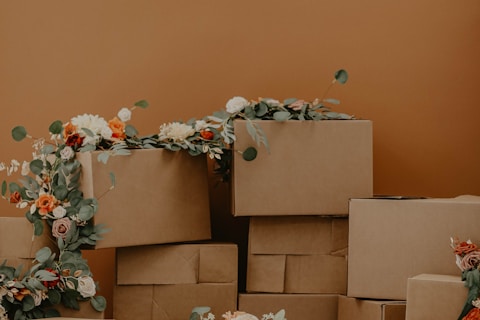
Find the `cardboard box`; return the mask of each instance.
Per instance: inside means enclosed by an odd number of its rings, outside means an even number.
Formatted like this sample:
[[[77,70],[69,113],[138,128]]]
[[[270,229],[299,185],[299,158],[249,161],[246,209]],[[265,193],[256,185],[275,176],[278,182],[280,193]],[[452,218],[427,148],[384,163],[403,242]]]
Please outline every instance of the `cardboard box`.
[[[58,248],[56,242],[51,235],[47,226],[45,226],[44,231],[41,236],[34,236],[34,229],[33,224],[28,221],[25,217],[0,217],[0,257],[23,258],[34,258],[37,251],[44,247],[49,247],[53,252],[57,252]]]
[[[247,278],[246,291],[250,293],[254,292],[277,293],[326,293],[345,294],[347,289],[347,263],[346,254],[348,243],[348,218],[336,218],[316,216],[279,216],[277,217],[251,217],[249,233],[249,250],[247,260]]]
[[[348,281],[348,296],[360,298],[406,300],[408,278],[422,273],[456,275],[460,276],[460,271],[455,262],[455,257],[450,246],[450,237],[457,236],[461,239],[470,239],[476,243],[480,242],[478,227],[480,223],[480,197],[460,197],[456,198],[428,199],[395,200],[379,199],[354,199],[350,200],[349,231]]]
[[[77,159],[82,163],[82,172],[81,187],[86,197],[96,197],[99,202],[99,208],[94,218],[95,224],[105,224],[110,231],[104,235],[104,239],[97,242],[96,248],[108,248],[188,241],[206,240],[211,238],[207,166],[207,159],[203,156],[191,156],[186,152],[174,152],[162,149],[144,149],[142,150],[132,150],[132,155],[111,157],[106,164],[97,161],[98,151],[77,154]],[[111,185],[110,172],[115,175],[116,183],[115,188],[107,193]]]
[[[348,199],[372,197],[373,189],[372,122],[367,120],[290,121],[282,122],[263,120],[253,121],[265,132],[270,148],[270,152],[263,146],[257,146],[247,131],[245,120],[234,120],[234,129],[237,139],[234,144],[235,151],[233,155],[232,186],[232,213],[236,216],[303,215],[348,215]],[[249,147],[255,147],[259,153],[254,161],[244,161],[241,152]]]
[[[406,301],[379,300],[361,299],[343,296],[339,296],[338,307],[338,320],[349,320],[353,319],[358,320],[405,320],[406,308]]]
[[[210,306],[213,313],[223,313],[229,310],[236,310],[237,304],[238,282],[238,250],[235,244],[202,243],[196,244],[160,245],[123,248],[117,249],[117,284],[114,288],[113,317],[118,320],[129,319],[181,320],[188,319],[193,308],[199,306]]]
[[[65,318],[88,319],[104,319],[104,312],[98,312],[91,306],[90,301],[79,301],[80,309],[81,310],[77,310],[65,307],[64,305],[57,305],[53,308],[60,312],[61,318]]]
[[[289,320],[337,320],[338,295],[320,294],[262,294],[256,293],[252,294],[246,293],[239,293],[238,310],[246,312],[256,315],[260,320],[263,314],[275,313],[282,309],[286,312],[285,317]]]
[[[407,290],[407,299],[406,320],[444,320],[457,319],[461,313],[467,298],[468,290],[465,285],[460,276],[429,274],[421,274],[408,279]]]

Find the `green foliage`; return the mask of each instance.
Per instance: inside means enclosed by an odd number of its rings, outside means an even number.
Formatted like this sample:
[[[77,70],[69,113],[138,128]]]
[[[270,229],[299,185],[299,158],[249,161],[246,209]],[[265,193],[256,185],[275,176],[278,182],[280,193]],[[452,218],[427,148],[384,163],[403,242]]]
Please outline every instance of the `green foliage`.
[[[253,147],[248,147],[248,148],[244,150],[242,154],[242,158],[247,161],[251,161],[255,159],[257,156],[257,150]]]
[[[12,136],[14,140],[18,142],[23,140],[27,135],[27,133],[26,129],[22,126],[16,126],[16,127],[12,129]]]
[[[348,79],[348,75],[347,71],[341,69],[335,72],[335,80],[339,82],[340,84],[344,84],[346,83]]]
[[[61,134],[63,129],[63,124],[60,120],[56,120],[51,124],[49,128],[49,132],[53,134]]]

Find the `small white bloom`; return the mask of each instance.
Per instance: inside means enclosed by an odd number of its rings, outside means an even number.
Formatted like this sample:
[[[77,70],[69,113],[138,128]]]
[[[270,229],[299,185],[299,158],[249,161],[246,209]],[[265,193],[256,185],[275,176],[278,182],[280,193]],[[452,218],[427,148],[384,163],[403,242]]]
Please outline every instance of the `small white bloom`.
[[[227,112],[233,114],[242,111],[250,103],[245,98],[236,96],[232,98],[227,102],[226,107]]]
[[[60,151],[60,155],[62,160],[70,160],[74,155],[74,150],[69,146],[67,146]]]
[[[21,174],[24,176],[28,175],[30,171],[29,165],[30,163],[26,161],[23,161],[22,165]]]
[[[196,131],[200,131],[208,128],[209,127],[208,123],[204,120],[197,120],[195,123],[195,129]]]
[[[96,294],[96,289],[94,281],[90,276],[82,276],[78,278],[78,289],[77,289],[81,296],[85,298],[92,297]]]
[[[59,218],[63,218],[66,214],[66,209],[62,206],[58,206],[54,208],[52,212],[54,218],[59,219]]]
[[[2,171],[6,169],[5,163],[4,162],[0,162],[0,171]]]
[[[36,206],[35,203],[33,203],[30,208],[30,213],[33,214],[34,214],[36,210]]]
[[[28,202],[24,201],[22,201],[16,204],[16,206],[17,208],[22,209],[26,208],[28,206]]]
[[[120,120],[124,122],[129,121],[131,118],[131,111],[127,108],[124,107],[119,111],[117,115]]]

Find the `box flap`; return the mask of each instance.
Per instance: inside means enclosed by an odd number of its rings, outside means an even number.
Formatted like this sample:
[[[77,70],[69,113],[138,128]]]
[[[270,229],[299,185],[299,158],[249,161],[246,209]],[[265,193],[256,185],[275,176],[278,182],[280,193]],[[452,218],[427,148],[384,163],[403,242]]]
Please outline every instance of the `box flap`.
[[[236,244],[203,244],[198,246],[200,250],[199,273],[198,283],[221,283],[236,282],[238,277],[238,249]]]
[[[249,255],[247,259],[247,273],[246,292],[261,292],[284,293],[284,286],[286,266],[286,255]]]

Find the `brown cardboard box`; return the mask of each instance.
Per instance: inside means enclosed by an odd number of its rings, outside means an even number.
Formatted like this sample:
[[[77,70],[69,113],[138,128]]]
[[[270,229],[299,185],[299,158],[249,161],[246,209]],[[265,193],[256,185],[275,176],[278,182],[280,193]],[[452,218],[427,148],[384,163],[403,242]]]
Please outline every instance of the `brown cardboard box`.
[[[348,199],[370,197],[373,191],[372,121],[362,120],[294,121],[281,122],[264,120],[254,121],[265,132],[270,148],[269,153],[263,145],[258,147],[246,130],[245,120],[235,120],[234,129],[237,139],[234,144],[234,151],[232,177],[232,211],[235,216],[302,215],[348,215]],[[252,161],[245,161],[240,152],[252,146],[258,150],[257,158]]]
[[[91,319],[104,319],[104,312],[98,312],[91,306],[90,301],[83,301],[79,302],[80,310],[71,309],[66,307],[62,305],[56,305],[55,308],[60,314],[62,318],[68,318]]]
[[[34,236],[34,229],[32,224],[25,217],[0,217],[0,257],[25,258],[34,258],[37,251],[44,247],[49,247],[54,252],[58,251],[56,243],[51,236],[48,228],[44,228],[44,231],[41,236]]]
[[[113,317],[118,320],[128,319],[183,320],[189,318],[191,310],[197,306],[210,306],[213,313],[223,313],[229,310],[236,310],[238,286],[237,280],[238,274],[238,252],[236,244],[222,243],[203,243],[195,244],[158,245],[122,248],[117,249],[117,284],[114,289]]]
[[[358,320],[405,320],[406,308],[406,301],[377,300],[361,299],[343,296],[339,296],[338,309],[338,320],[349,320],[353,319]]]
[[[143,150],[132,150],[132,155],[110,157],[106,165],[96,160],[99,152],[78,153],[77,157],[82,165],[82,174],[81,187],[86,197],[96,197],[99,201],[99,208],[94,218],[96,224],[105,224],[110,231],[104,235],[104,239],[97,242],[96,248],[106,248],[189,241],[206,240],[211,238],[207,167],[207,162],[204,156],[191,156],[185,152],[173,152],[161,149],[147,149]],[[111,185],[109,173],[114,173],[116,181],[115,188],[107,193]]]
[[[457,236],[461,239],[470,239],[474,242],[480,242],[480,235],[477,230],[480,223],[480,197],[460,197],[456,198],[398,200],[376,199],[354,199],[350,200],[349,231],[348,281],[348,296],[360,298],[406,300],[408,278],[422,273],[460,275],[460,271],[456,265],[454,255],[450,246],[450,237]]]
[[[315,216],[280,216],[276,217],[251,217],[249,233],[249,251],[247,259],[247,277],[246,292],[283,293],[328,293],[345,294],[347,289],[347,265],[346,254],[348,242],[348,218],[338,218]]]
[[[465,285],[460,276],[429,274],[421,274],[408,279],[407,292],[407,301],[406,320],[444,320],[457,319],[460,315],[467,298],[468,290]]]
[[[246,312],[256,315],[260,320],[263,314],[275,313],[282,309],[285,309],[285,317],[289,320],[337,320],[338,295],[322,294],[262,294],[256,293],[252,294],[246,293],[239,293],[238,310]]]

